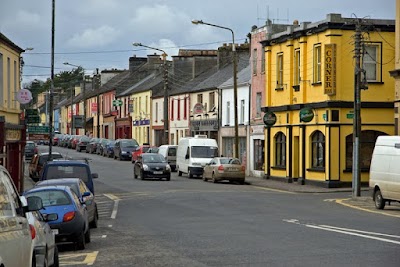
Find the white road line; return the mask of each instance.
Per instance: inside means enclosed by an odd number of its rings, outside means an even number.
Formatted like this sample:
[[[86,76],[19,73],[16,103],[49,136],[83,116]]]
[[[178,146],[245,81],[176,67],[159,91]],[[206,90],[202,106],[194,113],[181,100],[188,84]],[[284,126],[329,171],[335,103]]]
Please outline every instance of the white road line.
[[[394,235],[385,234],[381,233],[371,232],[359,230],[351,229],[347,228],[343,228],[337,227],[326,225],[321,225],[319,226],[324,227],[334,229],[340,230],[353,232],[367,234],[381,236],[390,237],[400,239],[400,236]]]
[[[112,226],[113,225],[109,225],[107,226],[111,228]]]
[[[309,225],[307,224],[304,226],[308,227],[322,230],[340,233],[348,235],[356,236],[365,238],[370,239],[372,239],[384,242],[392,243],[400,245],[400,241],[391,240],[389,239],[366,235],[360,234],[353,232],[348,232],[346,231],[329,228],[324,227],[316,225]]]
[[[115,200],[114,202],[114,206],[111,216],[112,219],[115,219],[116,217],[118,208],[119,200]]]

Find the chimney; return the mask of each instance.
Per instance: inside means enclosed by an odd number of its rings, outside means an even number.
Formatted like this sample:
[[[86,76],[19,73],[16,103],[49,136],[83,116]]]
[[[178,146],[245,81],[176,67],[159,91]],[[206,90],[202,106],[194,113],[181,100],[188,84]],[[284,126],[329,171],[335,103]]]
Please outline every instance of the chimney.
[[[133,55],[133,56],[129,58],[129,70],[132,71],[136,70],[138,68],[142,65],[147,62],[147,60],[146,58],[136,57],[136,55]]]

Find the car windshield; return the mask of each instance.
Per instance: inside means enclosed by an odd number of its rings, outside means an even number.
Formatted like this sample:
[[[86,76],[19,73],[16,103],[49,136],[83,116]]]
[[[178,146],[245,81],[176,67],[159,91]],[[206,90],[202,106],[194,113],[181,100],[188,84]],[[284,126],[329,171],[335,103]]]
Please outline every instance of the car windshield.
[[[194,158],[213,158],[218,156],[218,149],[217,147],[203,146],[193,146],[191,149],[191,157]]]
[[[75,183],[70,182],[66,182],[60,181],[61,182],[51,183],[51,185],[59,185],[66,186],[70,187],[73,192],[78,196],[80,196],[79,185]],[[48,184],[44,183],[42,184],[36,184],[35,187],[43,187],[48,186]]]
[[[170,147],[168,151],[168,156],[176,156],[176,153],[177,151],[175,147]]]
[[[121,147],[134,147],[138,146],[138,143],[134,140],[127,140],[125,141],[121,141]]]
[[[35,148],[35,144],[33,143],[26,143],[25,149],[26,148],[30,149]]]
[[[144,154],[143,153],[142,158],[143,163],[159,163],[166,162],[166,161],[162,155],[158,154]]]
[[[49,155],[44,155],[40,156],[39,160],[39,164],[44,165],[45,162],[48,161]],[[60,154],[52,154],[52,159],[59,159],[64,157]]]
[[[28,192],[25,197],[35,196],[40,197],[42,200],[44,208],[45,207],[54,206],[65,205],[69,205],[71,204],[71,200],[67,193],[63,191],[59,190],[43,190],[39,191],[33,192]]]
[[[142,147],[142,152],[145,153],[149,151],[150,147]]]
[[[220,161],[221,164],[228,164],[237,165],[241,165],[240,161],[238,159],[232,158],[221,158]]]
[[[68,178],[79,178],[83,180],[84,182],[88,182],[89,180],[87,168],[84,166],[64,165],[59,165],[55,166],[49,166],[47,170],[47,172],[46,179],[51,180],[49,179]]]

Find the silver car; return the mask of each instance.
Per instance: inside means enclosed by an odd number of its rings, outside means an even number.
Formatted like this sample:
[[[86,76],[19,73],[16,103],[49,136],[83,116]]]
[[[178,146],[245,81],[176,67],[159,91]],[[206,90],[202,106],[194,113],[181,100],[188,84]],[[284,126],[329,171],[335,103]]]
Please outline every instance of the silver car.
[[[230,182],[236,181],[240,183],[240,184],[244,184],[245,180],[245,169],[241,162],[238,158],[220,157],[215,157],[204,167],[203,178],[204,182],[210,179],[215,183],[219,182],[217,181],[227,180]]]

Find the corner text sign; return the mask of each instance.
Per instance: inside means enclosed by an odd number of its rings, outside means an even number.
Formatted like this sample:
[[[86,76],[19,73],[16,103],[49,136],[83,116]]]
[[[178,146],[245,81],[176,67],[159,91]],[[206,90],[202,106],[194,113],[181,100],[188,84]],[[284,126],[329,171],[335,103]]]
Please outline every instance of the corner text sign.
[[[336,93],[336,44],[326,44],[325,47],[325,61],[324,90],[325,94],[330,95],[335,95]]]

